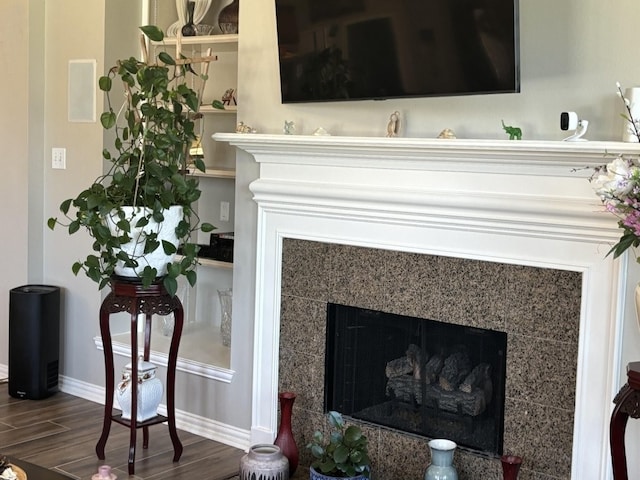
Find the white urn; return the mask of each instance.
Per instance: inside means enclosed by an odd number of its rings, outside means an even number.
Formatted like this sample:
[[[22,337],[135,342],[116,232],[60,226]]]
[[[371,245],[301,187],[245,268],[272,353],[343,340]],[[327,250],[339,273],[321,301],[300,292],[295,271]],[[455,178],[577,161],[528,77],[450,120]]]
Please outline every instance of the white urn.
[[[143,360],[141,356],[138,361],[138,374],[137,409],[136,422],[143,422],[156,416],[163,392],[163,386],[161,380],[156,377],[156,373],[157,367],[151,363]],[[132,364],[128,363],[125,367],[122,373],[122,379],[118,384],[116,391],[116,397],[122,411],[122,419],[131,420],[132,394]]]
[[[118,260],[114,270],[116,275],[133,278],[141,276],[146,266],[156,268],[158,278],[167,274],[167,265],[173,262],[176,253],[167,254],[162,246],[151,252],[145,253],[147,236],[154,235],[161,246],[165,242],[169,242],[177,249],[179,245],[179,240],[176,229],[184,217],[184,208],[180,206],[172,206],[162,211],[164,219],[161,223],[150,217],[147,224],[141,227],[136,226],[139,221],[151,213],[151,209],[129,206],[120,207],[125,215],[125,219],[129,224],[128,236],[132,239],[127,243],[120,245],[120,249],[128,254],[130,258],[138,262],[136,267],[126,266],[124,260]],[[121,221],[115,210],[105,218],[107,226],[113,236],[120,236],[124,233],[117,224]]]

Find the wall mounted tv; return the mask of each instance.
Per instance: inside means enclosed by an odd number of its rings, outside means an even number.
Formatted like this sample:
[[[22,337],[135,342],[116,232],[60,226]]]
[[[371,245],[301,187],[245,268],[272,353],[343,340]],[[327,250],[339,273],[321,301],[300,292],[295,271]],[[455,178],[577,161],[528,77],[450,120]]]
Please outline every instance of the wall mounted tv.
[[[396,98],[520,92],[519,69],[518,0],[276,0],[277,23],[282,99],[283,103]]]

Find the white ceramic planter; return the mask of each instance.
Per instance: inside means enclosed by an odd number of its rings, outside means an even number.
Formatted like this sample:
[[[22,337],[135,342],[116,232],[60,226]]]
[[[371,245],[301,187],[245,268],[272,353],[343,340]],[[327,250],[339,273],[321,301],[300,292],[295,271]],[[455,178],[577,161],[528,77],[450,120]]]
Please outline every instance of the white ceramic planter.
[[[163,240],[172,243],[177,249],[179,241],[175,231],[184,214],[182,206],[173,206],[163,212],[164,222],[158,223],[151,219],[145,227],[139,228],[134,228],[134,224],[150,210],[137,207],[122,207],[129,222],[132,226],[130,231],[131,241],[122,245],[121,249],[137,260],[139,265],[135,268],[127,267],[120,260],[115,268],[116,275],[127,277],[139,277],[146,266],[150,266],[157,269],[159,278],[167,274],[167,264],[172,263],[175,255],[165,255],[162,245],[151,253],[144,255],[144,251],[147,233],[156,232],[161,245]],[[120,235],[122,231],[115,225],[119,218],[111,216],[106,219],[108,227],[113,235]]]

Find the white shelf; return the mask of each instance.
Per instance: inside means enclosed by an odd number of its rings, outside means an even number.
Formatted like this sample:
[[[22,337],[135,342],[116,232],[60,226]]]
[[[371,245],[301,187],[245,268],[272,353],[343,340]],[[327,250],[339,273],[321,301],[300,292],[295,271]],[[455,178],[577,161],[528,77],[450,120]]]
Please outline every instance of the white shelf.
[[[207,258],[199,257],[198,262],[200,266],[214,268],[229,269],[233,269],[233,262],[226,262]],[[179,261],[183,258],[182,255],[176,255],[175,260]]]
[[[230,384],[235,373],[230,367],[230,348],[222,345],[219,329],[197,324],[193,326],[186,321],[180,343],[180,352],[177,362],[177,370]],[[150,361],[157,366],[167,367],[167,363],[171,337],[165,337],[155,326],[152,330],[152,348],[150,354]],[[112,335],[112,343],[113,353],[126,359],[131,359],[130,333]],[[102,340],[100,336],[95,336],[93,341],[99,350],[103,350]]]
[[[213,114],[237,114],[237,106],[227,106],[223,109],[217,109],[210,105],[202,105],[200,108],[200,113]]]
[[[226,262],[205,258],[199,258],[198,260],[201,266],[215,268],[229,269],[233,269],[233,262]]]
[[[206,172],[202,172],[195,168],[188,174],[195,177],[206,178],[221,178],[234,179],[236,174],[235,168],[206,168]]]
[[[217,51],[228,51],[237,50],[238,40],[238,34],[222,34],[218,35],[196,36],[181,37],[181,46],[194,45],[215,45]],[[178,42],[176,37],[166,37],[160,42],[152,42],[156,45],[176,46]]]

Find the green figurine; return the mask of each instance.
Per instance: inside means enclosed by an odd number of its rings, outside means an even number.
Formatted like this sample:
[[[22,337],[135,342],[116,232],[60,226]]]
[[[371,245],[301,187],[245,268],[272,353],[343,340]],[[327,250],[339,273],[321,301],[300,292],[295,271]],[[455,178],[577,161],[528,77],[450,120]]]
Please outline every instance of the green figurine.
[[[510,140],[521,140],[522,138],[522,132],[521,128],[517,127],[509,126],[505,125],[504,121],[502,119],[502,124],[503,128],[508,135]]]

